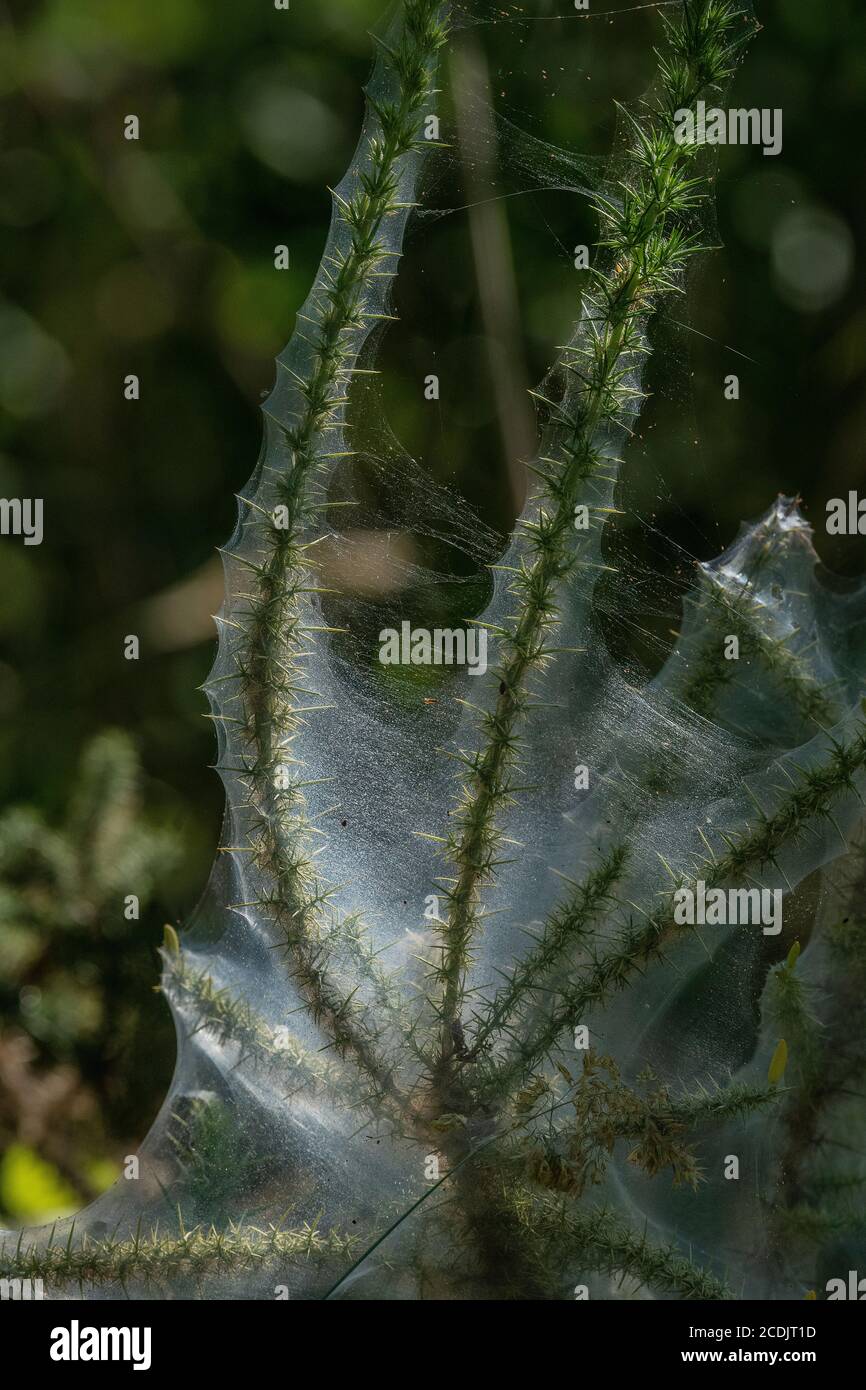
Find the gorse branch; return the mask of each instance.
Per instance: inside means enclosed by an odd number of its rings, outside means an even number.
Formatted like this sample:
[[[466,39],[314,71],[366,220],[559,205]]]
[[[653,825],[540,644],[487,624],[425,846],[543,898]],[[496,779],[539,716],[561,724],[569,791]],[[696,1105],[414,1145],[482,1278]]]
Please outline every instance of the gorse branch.
[[[159,1285],[181,1274],[195,1280],[214,1273],[231,1274],[257,1266],[301,1265],[310,1262],[344,1260],[353,1250],[357,1239],[337,1236],[334,1232],[322,1234],[311,1224],[296,1230],[234,1225],[225,1230],[199,1227],[186,1231],[181,1224],[179,1231],[160,1233],[159,1229],[122,1240],[94,1240],[85,1233],[78,1242],[73,1241],[74,1225],[66,1242],[55,1244],[51,1238],[46,1245],[9,1240],[0,1249],[0,1277],[38,1278],[71,1285],[138,1282]]]
[[[263,522],[271,555],[256,571],[257,586],[246,619],[248,638],[242,657],[241,696],[248,747],[250,799],[259,814],[259,831],[254,847],[257,862],[271,885],[261,906],[268,911],[287,948],[293,975],[315,1022],[325,1029],[340,1057],[350,1057],[369,1079],[371,1103],[382,1102],[397,1117],[402,1109],[392,1071],[379,1046],[379,1029],[362,1004],[331,975],[329,957],[334,940],[322,913],[326,898],[316,881],[309,850],[303,779],[293,768],[292,745],[312,697],[302,675],[306,648],[315,631],[304,619],[307,594],[311,591],[309,541],[302,540],[306,524],[316,509],[315,474],[328,450],[328,433],[343,427],[342,411],[360,345],[369,330],[367,305],[369,284],[391,254],[381,229],[399,209],[397,195],[403,158],[417,146],[419,112],[430,90],[436,55],[446,38],[445,8],[435,0],[408,0],[397,47],[384,46],[393,96],[370,101],[379,127],[369,138],[368,163],[350,199],[335,194],[336,215],[345,235],[333,263],[323,269],[324,280],[310,332],[312,366],[308,376],[296,378],[304,409],[285,434],[292,465],[277,481],[275,514]],[[340,924],[339,946],[349,949],[357,969],[381,987],[361,932]]]
[[[632,121],[632,173],[620,200],[595,196],[607,265],[594,269],[584,325],[561,364],[582,386],[573,404],[567,395],[560,404],[539,397],[550,412],[553,441],[542,456],[541,485],[532,517],[523,523],[527,547],[511,587],[517,610],[516,620],[499,634],[500,692],[494,708],[482,717],[478,751],[465,757],[469,769],[445,850],[456,875],[444,885],[448,915],[438,973],[442,1027],[434,1075],[445,1092],[454,1085],[463,1023],[461,1016],[472,941],[484,917],[479,895],[498,864],[502,846],[501,813],[517,794],[514,778],[521,731],[530,701],[529,679],[541,673],[556,653],[550,640],[557,624],[562,588],[579,563],[574,516],[586,481],[610,462],[611,431],[625,429],[643,395],[636,384],[646,321],[663,298],[676,290],[687,259],[703,247],[683,229],[683,221],[706,195],[704,180],[689,174],[697,146],[676,142],[673,113],[709,87],[727,81],[735,66],[745,16],[727,4],[688,4],[678,23],[667,24],[668,54],[661,59],[662,95],[645,125]]]
[[[472,1047],[465,1060],[473,1060],[481,1054],[491,1039],[505,1034],[512,1035],[520,1018],[530,1007],[537,991],[543,990],[550,973],[566,953],[586,944],[591,938],[593,925],[599,915],[615,900],[614,892],[627,858],[625,846],[616,846],[603,860],[599,867],[582,883],[575,884],[571,896],[557,908],[545,924],[542,934],[534,938],[534,948],[517,964],[474,1028]]]
[[[672,1246],[655,1245],[608,1208],[600,1207],[579,1210],[562,1198],[539,1196],[526,1189],[512,1197],[523,1225],[537,1238],[543,1239],[560,1260],[571,1260],[584,1274],[594,1270],[622,1280],[628,1275],[641,1287],[649,1287],[689,1300],[728,1300],[735,1297],[730,1286],[692,1262]]]
[[[239,1049],[239,1064],[270,1070],[283,1084],[287,1092],[302,1088],[313,1094],[323,1090],[347,1098],[350,1079],[343,1069],[339,1069],[320,1054],[311,1054],[284,1030],[271,1029],[261,1020],[246,1000],[233,998],[226,988],[217,988],[208,972],[194,970],[184,956],[167,949],[163,954],[164,967],[162,987],[183,1016],[189,1017],[194,1024],[193,1033],[204,1030],[212,1034],[222,1045],[233,1044]]]
[[[538,1186],[580,1198],[588,1186],[604,1181],[608,1160],[619,1140],[629,1141],[628,1161],[652,1177],[670,1168],[674,1186],[686,1184],[696,1189],[702,1173],[692,1143],[696,1131],[752,1114],[779,1101],[779,1092],[775,1087],[739,1084],[675,1096],[649,1072],[638,1078],[642,1090],[624,1083],[614,1059],[589,1052],[584,1055],[582,1073],[572,1096],[573,1117],[542,1144],[530,1146],[527,1155],[527,1173]],[[573,1086],[573,1079],[560,1062],[559,1069]]]
[[[709,857],[692,876],[678,874],[661,907],[637,921],[632,914],[626,927],[613,942],[600,946],[593,960],[576,972],[575,979],[562,989],[540,1026],[518,1041],[509,1058],[491,1067],[481,1090],[492,1095],[523,1085],[529,1073],[543,1060],[564,1032],[573,1028],[654,961],[660,960],[667,946],[691,928],[675,923],[675,894],[686,886],[695,891],[699,877],[710,888],[741,880],[747,872],[775,864],[782,850],[823,819],[831,819],[835,800],[856,791],[855,776],[866,769],[866,727],[862,723],[847,744],[833,742],[826,761],[808,769],[799,769],[799,782],[771,814],[761,813],[752,825],[737,835],[724,834],[725,853]]]
[[[822,682],[815,676],[802,656],[789,645],[796,633],[778,636],[768,629],[766,605],[750,593],[746,583],[733,592],[704,571],[700,607],[707,626],[702,649],[692,664],[683,683],[682,698],[688,705],[704,715],[712,713],[719,688],[734,678],[737,663],[718,660],[724,635],[735,635],[739,639],[741,657],[756,659],[764,665],[791,706],[806,720],[820,727],[832,727],[839,715],[838,704]]]

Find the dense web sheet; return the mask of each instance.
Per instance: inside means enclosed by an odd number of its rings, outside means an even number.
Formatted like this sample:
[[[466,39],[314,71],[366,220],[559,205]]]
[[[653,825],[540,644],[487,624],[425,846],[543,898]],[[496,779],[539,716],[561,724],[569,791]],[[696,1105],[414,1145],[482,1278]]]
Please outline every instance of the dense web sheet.
[[[389,427],[374,369],[393,308],[392,279],[408,235],[422,237],[449,216],[448,181],[460,160],[492,200],[550,187],[623,203],[633,175],[634,126],[645,104],[625,106],[611,159],[583,158],[519,128],[514,112],[468,110],[469,141],[402,154],[394,210],[379,233],[381,275],[367,278],[340,351],[340,397],[314,441],[316,461],[292,538],[292,588],[267,580],[275,522],[300,447],[291,435],[307,411],[329,291],[352,243],[345,211],[362,190],[395,78],[389,59],[402,24],[399,12],[384,33],[357,155],[334,195],[334,215],[322,266],[264,408],[265,442],[225,553],[227,595],[209,691],[227,803],[221,853],[193,923],[166,947],[163,987],[178,1024],[178,1063],[170,1094],[140,1153],[140,1173],[54,1232],[28,1233],[27,1249],[75,1248],[79,1263],[59,1261],[50,1294],[158,1296],[390,1298],[520,1296],[685,1296],[705,1292],[690,1263],[745,1297],[799,1298],[857,1231],[842,1200],[828,1213],[819,1183],[831,1181],[832,1155],[815,1179],[799,1132],[765,1082],[781,1031],[786,969],[822,1018],[784,1017],[795,1074],[815,1091],[816,1052],[840,1024],[839,977],[851,973],[851,941],[828,936],[857,890],[858,851],[846,849],[861,814],[864,590],[836,593],[821,584],[808,529],[792,499],[780,498],[717,559],[695,569],[677,638],[659,639],[654,576],[605,537],[608,520],[630,506],[620,470],[640,404],[646,323],[624,363],[617,414],[594,433],[595,466],[580,494],[591,524],[573,536],[578,561],[560,583],[549,654],[533,668],[510,791],[497,809],[496,868],[482,880],[451,1036],[448,1103],[425,1100],[446,1013],[438,989],[457,870],[447,856],[470,760],[504,691],[502,633],[515,618],[515,574],[532,561],[532,537],[547,504],[531,494],[510,540],[500,537],[405,451]],[[586,383],[574,366],[599,330],[591,296],[575,305],[573,334],[537,391],[538,460],[561,459]],[[687,928],[673,922],[672,894],[701,880],[783,892],[787,928],[776,938],[749,924]],[[382,666],[381,631],[477,625],[489,634],[488,669]],[[518,6],[454,6],[456,29],[541,23]],[[651,677],[619,655],[636,633],[656,644],[658,670]],[[807,1208],[827,1222],[827,1240],[801,1242],[795,1214]],[[688,1117],[697,1118],[703,1182],[689,1182]],[[609,43],[648,6],[584,20],[608,26]],[[861,1113],[832,1098],[826,1125],[859,1129]],[[863,1160],[849,1154],[838,1182],[863,1182]],[[695,235],[706,232],[712,214],[704,207],[685,218]],[[727,1155],[740,1156],[741,1181],[723,1177]],[[844,871],[830,882],[818,872],[844,855]],[[727,636],[739,637],[740,660],[723,659]],[[796,1198],[781,1190],[797,1164]],[[813,1041],[797,1056],[796,1026]],[[784,964],[794,936],[803,959]],[[575,1039],[586,1028],[594,1063]],[[600,1254],[592,1222],[614,1253]]]

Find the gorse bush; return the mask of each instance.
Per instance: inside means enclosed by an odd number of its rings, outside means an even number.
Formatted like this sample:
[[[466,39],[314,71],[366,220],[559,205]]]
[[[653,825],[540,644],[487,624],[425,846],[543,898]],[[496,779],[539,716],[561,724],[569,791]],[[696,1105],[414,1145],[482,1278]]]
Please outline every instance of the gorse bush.
[[[358,154],[333,196],[333,221],[322,265],[265,407],[265,444],[225,555],[227,594],[215,667],[207,684],[228,800],[223,843],[206,895],[187,931],[166,930],[162,987],[179,1024],[178,1070],[160,1118],[117,1188],[72,1223],[6,1241],[3,1272],[42,1276],[57,1293],[270,1298],[799,1298],[855,1267],[862,1240],[856,1210],[866,1173],[856,1143],[864,1111],[855,1085],[865,1057],[851,1009],[863,1001],[866,925],[860,915],[857,833],[866,760],[859,591],[837,594],[818,582],[808,528],[793,501],[782,497],[717,560],[701,566],[677,636],[657,674],[636,680],[611,653],[610,629],[636,623],[637,596],[607,579],[606,523],[627,505],[618,470],[643,403],[653,315],[685,286],[689,265],[707,249],[712,166],[702,145],[676,139],[676,111],[722,98],[756,25],[737,3],[692,0],[660,16],[656,82],[642,104],[621,112],[620,139],[607,171],[591,175],[598,239],[575,328],[535,396],[539,438],[533,489],[503,554],[465,505],[426,478],[389,434],[374,376],[407,231],[423,223],[448,146],[449,111],[439,88],[444,52],[482,7],[408,0],[378,46]],[[378,659],[390,632],[422,657],[394,669]],[[471,629],[484,633],[489,662],[454,663]]]

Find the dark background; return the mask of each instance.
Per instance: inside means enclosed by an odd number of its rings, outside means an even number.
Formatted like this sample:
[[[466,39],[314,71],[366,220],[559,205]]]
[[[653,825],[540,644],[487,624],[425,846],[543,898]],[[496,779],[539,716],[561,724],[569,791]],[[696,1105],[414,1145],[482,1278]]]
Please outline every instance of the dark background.
[[[202,889],[217,842],[222,800],[201,684],[210,666],[222,575],[214,552],[234,526],[234,494],[252,472],[261,439],[258,407],[317,267],[331,210],[328,191],[347,167],[360,127],[378,0],[295,0],[287,13],[262,0],[52,0],[39,4],[0,4],[0,257],[0,496],[45,498],[45,543],[0,542],[0,935],[0,1217],[29,1221],[75,1207],[102,1187],[146,1131],[169,1084],[175,1045],[167,1008],[154,990],[162,922],[182,923]],[[823,527],[825,502],[861,485],[866,381],[863,244],[866,203],[861,145],[866,87],[866,13],[856,0],[777,0],[757,5],[761,24],[729,103],[784,108],[784,151],[775,159],[754,148],[722,149],[717,175],[719,251],[705,258],[688,296],[657,329],[650,402],[627,460],[622,545],[653,570],[654,625],[675,625],[684,557],[710,558],[781,491],[802,494],[824,563],[849,577],[866,566],[864,539],[829,539]],[[401,318],[384,345],[385,403],[394,432],[434,474],[461,487],[491,525],[508,528],[517,503],[490,373],[466,214],[458,212],[409,248],[396,297]],[[652,74],[660,21],[649,6],[610,22],[577,20],[565,0],[526,5],[539,22],[478,33],[469,51],[501,110],[536,136],[580,155],[604,156],[615,136],[614,98],[635,102]],[[544,373],[576,312],[580,283],[571,248],[594,237],[585,202],[570,192],[545,190],[503,202],[520,327],[512,358],[530,386]],[[424,405],[421,383],[434,370],[443,382],[439,409]],[[141,920],[123,920],[124,892],[142,895]],[[125,374],[140,375],[141,401],[123,400]],[[727,373],[740,375],[741,401],[724,401]],[[124,660],[123,638],[141,636],[141,660]],[[274,245],[290,246],[291,269],[274,270]],[[123,120],[138,114],[142,138],[123,140]],[[89,859],[95,817],[102,864]]]

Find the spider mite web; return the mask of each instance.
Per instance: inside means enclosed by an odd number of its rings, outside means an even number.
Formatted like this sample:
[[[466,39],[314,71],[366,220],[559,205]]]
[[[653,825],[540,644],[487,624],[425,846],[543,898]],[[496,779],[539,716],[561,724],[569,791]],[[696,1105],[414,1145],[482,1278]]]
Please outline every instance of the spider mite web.
[[[490,1048],[487,1066],[516,1069],[527,1039],[542,1035],[559,991],[670,889],[763,812],[768,815],[804,769],[816,766],[857,727],[863,640],[863,589],[835,595],[820,584],[808,528],[791,499],[778,499],[717,558],[690,555],[632,503],[637,408],[603,444],[610,465],[587,485],[596,524],[580,540],[580,564],[562,597],[559,654],[540,679],[520,751],[522,793],[502,817],[508,852],[484,898],[485,917],[473,947],[467,1025],[483,1014],[507,974],[524,959],[569,882],[583,879],[617,843],[628,845],[627,864],[591,946],[562,952]],[[232,1223],[344,1230],[359,1242],[332,1267],[250,1261],[241,1269],[181,1268],[158,1287],[133,1274],[123,1285],[133,1297],[273,1298],[278,1284],[293,1297],[434,1298],[459,1254],[459,1202],[452,1185],[431,1177],[428,1147],[401,1135],[366,1103],[358,1080],[307,1006],[268,909],[272,886],[253,853],[261,818],[249,795],[249,751],[238,723],[236,678],[250,613],[250,563],[261,564],[279,476],[292,466],[285,433],[299,417],[328,265],[345,245],[346,228],[335,212],[322,265],[264,407],[264,444],[229,543],[218,655],[208,685],[227,803],[221,855],[177,957],[168,951],[163,985],[178,1026],[178,1061],[170,1093],[139,1154],[140,1173],[37,1242],[121,1239],[146,1230],[232,1229]],[[339,989],[375,1021],[377,1042],[405,1093],[423,1085],[426,1049],[438,1026],[426,993],[447,869],[439,846],[457,801],[459,769],[448,755],[478,746],[478,707],[494,706],[499,684],[495,635],[513,609],[508,570],[527,552],[523,529],[506,538],[401,442],[375,368],[400,330],[382,318],[351,338],[352,381],[315,481],[323,509],[307,526],[321,592],[302,595],[302,616],[314,632],[304,660],[304,715],[286,750],[303,770],[305,813],[295,828],[321,893],[328,967]],[[631,131],[652,96],[637,85],[617,93],[619,117],[600,99],[585,126],[598,148],[583,154],[552,138],[587,94],[604,63],[640,84],[654,72],[660,6],[621,6],[579,17],[554,5],[455,5],[457,60],[445,59],[438,81],[442,144],[403,159],[399,210],[383,231],[396,268],[458,224],[472,238],[471,209],[539,206],[539,256],[560,267],[559,312],[538,394],[567,411],[578,391],[559,350],[587,332],[571,247],[547,220],[547,195],[568,196],[585,219],[589,193],[619,199],[631,170]],[[761,994],[781,946],[750,927],[712,927],[689,934],[582,1021],[630,1083],[648,1066],[673,1089],[764,1081],[772,1045]],[[696,1193],[647,1176],[616,1150],[595,1195],[651,1238],[672,1242],[750,1297],[797,1297],[813,1270],[779,1255],[767,1215],[781,1142],[775,1120],[764,1113],[713,1132],[700,1151],[707,1179]],[[818,871],[838,857],[860,809],[855,793],[749,881],[785,893],[787,919],[798,924],[808,971],[824,989],[831,963],[808,939],[834,901]],[[748,607],[827,695],[826,719],[810,719],[780,673],[749,652],[715,683],[710,702],[686,699],[693,673],[705,660],[712,597]],[[378,657],[383,629],[457,627],[471,619],[490,633],[489,667],[386,667]],[[568,1029],[539,1061],[554,1097],[521,1120],[524,1137],[555,1143],[569,1123],[567,1075],[580,1064]],[[649,329],[652,388],[666,410],[687,408],[681,342],[655,323]],[[584,1268],[579,1250],[561,1256],[553,1277],[564,1298],[580,1282],[601,1298],[652,1295]],[[503,489],[556,440],[556,412],[542,402],[530,417],[529,449],[497,466]],[[566,73],[541,119],[530,103],[539,42]],[[356,155],[335,193],[348,200],[366,170],[377,119],[369,103]],[[464,1119],[477,1152],[491,1151],[511,1124],[488,1108]],[[382,277],[365,288],[364,310],[387,316],[400,301],[400,283]],[[388,93],[387,65],[378,58],[367,93],[375,101]],[[742,1181],[722,1181],[723,1157],[742,1155]],[[715,241],[711,212],[703,209],[694,230]],[[86,1297],[116,1296],[112,1282],[82,1287]],[[590,768],[589,790],[576,790],[576,766]],[[205,979],[211,1008],[206,1018],[196,982]],[[669,313],[688,323],[688,296]],[[519,519],[536,514],[531,494]],[[213,1000],[227,1007],[215,1024]]]

